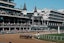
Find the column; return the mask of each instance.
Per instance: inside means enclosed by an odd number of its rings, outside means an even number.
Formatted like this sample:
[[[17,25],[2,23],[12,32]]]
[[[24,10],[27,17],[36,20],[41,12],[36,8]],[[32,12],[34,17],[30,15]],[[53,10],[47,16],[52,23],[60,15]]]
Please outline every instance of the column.
[[[43,19],[42,21],[42,26],[43,24]]]
[[[23,30],[24,32],[24,28],[23,26]]]
[[[3,24],[4,26],[4,21]]]
[[[14,27],[15,32],[16,31],[16,27]]]
[[[4,27],[3,30],[4,32]]]
[[[32,16],[32,25],[34,25],[34,20]]]
[[[48,26],[48,22],[47,20],[47,24]]]
[[[11,28],[9,26],[9,31],[11,31]]]
[[[14,25],[15,23],[15,17],[14,19]]]
[[[46,25],[46,22],[44,20],[44,25]]]
[[[30,26],[30,22],[29,20],[29,24]]]
[[[19,31],[21,31],[21,27],[19,27]]]
[[[29,27],[29,31],[31,31],[31,27]]]
[[[8,23],[10,26],[10,21]]]
[[[60,26],[58,26],[58,34],[60,34]]]
[[[34,21],[32,18],[32,24],[33,26]]]

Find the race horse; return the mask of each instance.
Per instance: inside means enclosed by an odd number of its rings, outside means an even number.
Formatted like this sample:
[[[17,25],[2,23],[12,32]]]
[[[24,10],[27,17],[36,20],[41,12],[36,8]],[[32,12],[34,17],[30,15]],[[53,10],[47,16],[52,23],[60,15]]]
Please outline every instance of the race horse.
[[[29,34],[24,34],[19,36],[21,37],[19,38],[31,39],[32,39],[33,36]]]

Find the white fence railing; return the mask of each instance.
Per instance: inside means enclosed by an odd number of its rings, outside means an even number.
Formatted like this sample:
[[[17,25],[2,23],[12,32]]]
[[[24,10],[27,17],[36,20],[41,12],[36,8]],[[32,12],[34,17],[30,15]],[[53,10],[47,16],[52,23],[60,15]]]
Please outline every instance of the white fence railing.
[[[59,41],[64,41],[64,36],[60,36],[48,35],[41,35],[37,37],[40,37],[40,39],[47,40]]]

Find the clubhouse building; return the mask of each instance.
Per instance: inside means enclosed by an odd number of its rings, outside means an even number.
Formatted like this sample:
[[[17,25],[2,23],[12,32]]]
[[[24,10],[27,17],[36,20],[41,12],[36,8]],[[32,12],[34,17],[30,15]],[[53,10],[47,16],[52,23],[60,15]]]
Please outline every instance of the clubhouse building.
[[[47,8],[40,10],[35,7],[33,11],[32,12],[28,12],[26,6],[26,5],[25,3],[23,9],[18,9],[14,8],[15,6],[14,0],[0,0],[0,32],[6,32],[4,33],[14,32],[12,33],[16,32],[14,33],[19,32],[25,32],[36,31],[40,31],[53,29],[58,30],[58,33],[60,33],[60,30],[64,30],[64,11],[61,12],[61,11],[50,9],[45,9]]]

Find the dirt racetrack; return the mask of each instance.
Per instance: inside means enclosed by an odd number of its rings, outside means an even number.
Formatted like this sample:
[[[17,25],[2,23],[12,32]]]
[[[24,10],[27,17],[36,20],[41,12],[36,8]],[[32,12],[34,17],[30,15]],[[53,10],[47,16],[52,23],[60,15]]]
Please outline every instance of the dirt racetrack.
[[[19,35],[21,34],[2,34],[4,35],[0,35],[0,43],[10,43],[8,42],[17,43],[53,43],[55,42],[46,41],[34,39],[23,39],[21,38],[20,40]]]

